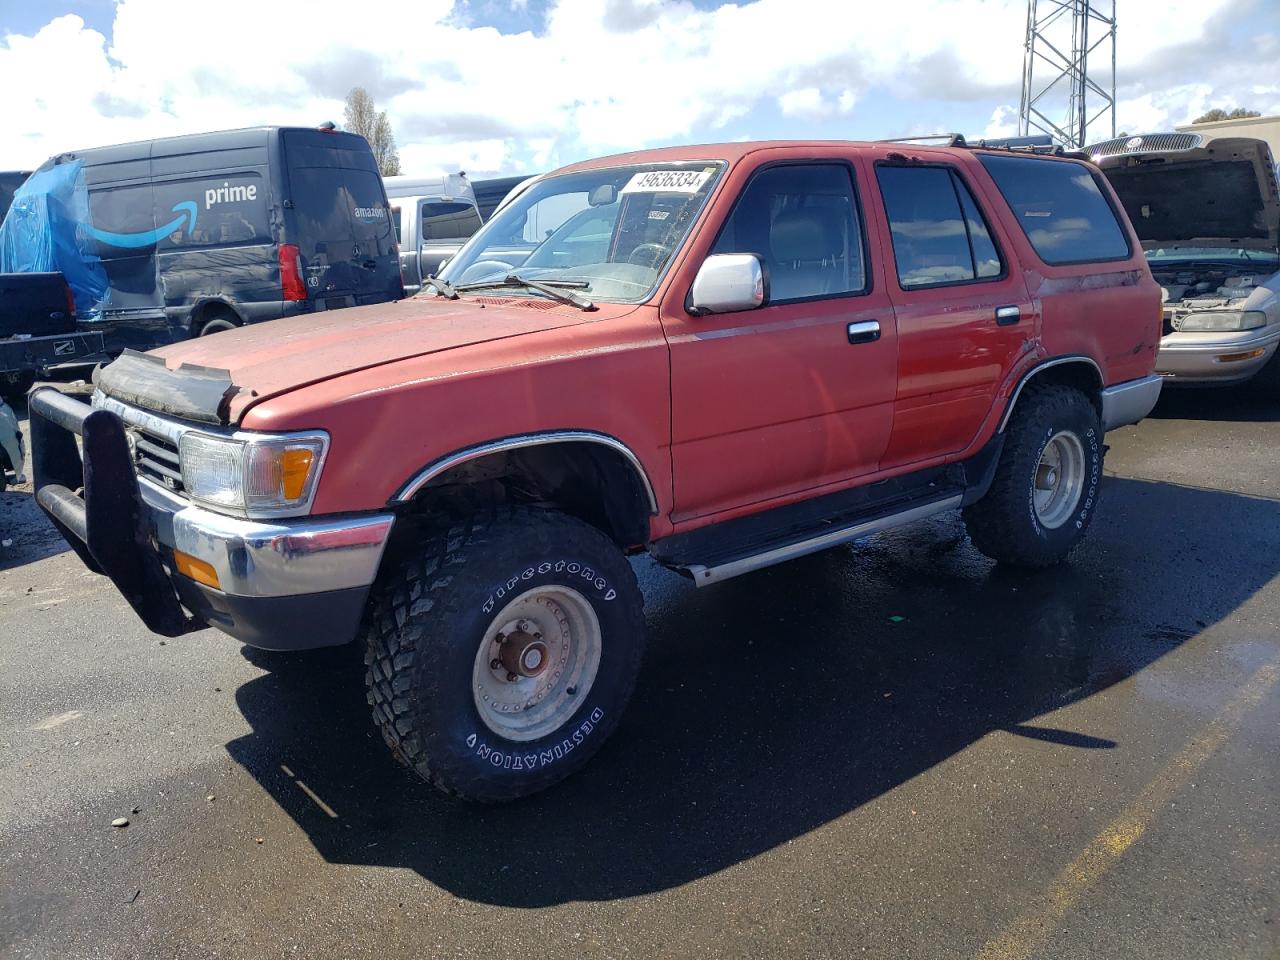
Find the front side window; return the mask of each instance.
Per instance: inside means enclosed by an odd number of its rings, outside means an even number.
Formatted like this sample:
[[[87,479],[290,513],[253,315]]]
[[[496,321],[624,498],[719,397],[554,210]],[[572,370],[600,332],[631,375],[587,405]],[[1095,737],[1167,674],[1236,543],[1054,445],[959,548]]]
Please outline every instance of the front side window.
[[[747,184],[710,253],[753,253],[762,260],[768,280],[769,304],[862,292],[867,287],[862,235],[849,167],[834,163],[778,166],[764,169]]]
[[[1128,237],[1091,171],[1082,164],[1025,157],[980,154],[980,159],[1012,211],[1016,220],[1040,258],[1047,264],[1066,264],[1128,259],[1131,253]]]
[[[890,227],[899,284],[904,290],[968,282],[998,277],[1003,274],[1003,264],[990,232],[967,186],[953,170],[946,167],[877,165],[876,174]]]
[[[429,201],[422,204],[421,209],[423,242],[446,241],[464,239],[473,235],[482,223],[476,205],[455,201]]]
[[[681,162],[612,167],[549,177],[534,184],[496,214],[447,265],[441,276],[465,291],[466,285],[498,282],[512,274],[546,283],[564,282],[593,300],[636,301],[647,299],[701,211],[724,165],[719,162]]]

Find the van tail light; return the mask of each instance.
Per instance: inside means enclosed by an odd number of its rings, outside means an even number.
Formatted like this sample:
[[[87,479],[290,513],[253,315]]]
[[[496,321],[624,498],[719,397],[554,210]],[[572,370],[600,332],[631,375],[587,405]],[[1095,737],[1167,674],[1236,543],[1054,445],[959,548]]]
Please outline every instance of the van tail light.
[[[69,285],[64,284],[64,292],[66,301],[67,313],[68,317],[72,319],[76,319],[76,306],[74,296],[72,290]]]
[[[291,244],[279,244],[279,266],[282,289],[283,299],[287,301],[300,301],[308,299],[305,281],[303,277],[300,253],[298,246]]]

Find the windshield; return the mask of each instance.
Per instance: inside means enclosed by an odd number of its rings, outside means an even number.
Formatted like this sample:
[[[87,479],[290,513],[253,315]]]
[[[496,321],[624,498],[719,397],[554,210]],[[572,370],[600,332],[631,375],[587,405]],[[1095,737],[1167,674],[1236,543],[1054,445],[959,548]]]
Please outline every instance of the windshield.
[[[535,183],[500,210],[447,265],[440,275],[465,293],[467,285],[501,281],[512,275],[545,282],[572,281],[593,300],[642,301],[649,296],[698,215],[724,165],[718,162],[680,162],[613,167],[552,177]]]
[[[1169,247],[1146,250],[1147,260],[1154,265],[1165,264],[1183,261],[1214,261],[1226,263],[1238,263],[1244,265],[1275,268],[1280,267],[1280,255],[1269,251],[1252,249],[1237,249],[1214,247]]]

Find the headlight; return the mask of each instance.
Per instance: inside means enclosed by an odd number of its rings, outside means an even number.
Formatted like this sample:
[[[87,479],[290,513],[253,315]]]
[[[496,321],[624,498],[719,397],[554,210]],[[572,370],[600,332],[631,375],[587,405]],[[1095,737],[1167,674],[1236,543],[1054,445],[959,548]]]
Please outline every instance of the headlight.
[[[295,435],[254,437],[247,436],[225,437],[192,431],[182,435],[179,447],[181,473],[186,493],[192,501],[218,511],[251,518],[293,516],[309,511],[329,437],[321,432]]]
[[[1188,313],[1174,326],[1178,332],[1226,332],[1256,329],[1265,326],[1267,322],[1266,314],[1261,311],[1206,311]]]

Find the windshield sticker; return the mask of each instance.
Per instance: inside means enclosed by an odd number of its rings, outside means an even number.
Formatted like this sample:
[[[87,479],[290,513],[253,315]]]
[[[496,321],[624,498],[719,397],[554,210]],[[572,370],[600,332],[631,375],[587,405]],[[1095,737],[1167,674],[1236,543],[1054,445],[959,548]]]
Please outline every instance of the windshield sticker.
[[[704,169],[700,171],[684,170],[659,170],[636,173],[621,190],[620,194],[639,193],[675,193],[694,194],[707,182],[713,171]]]

